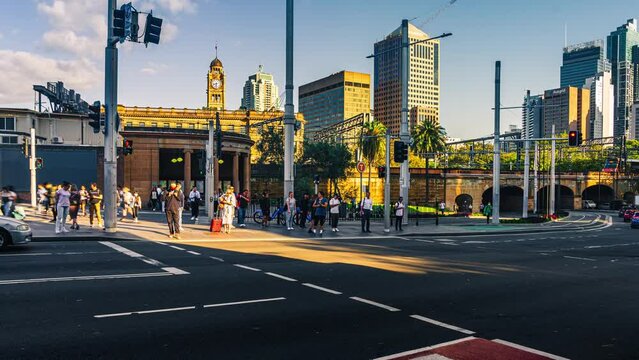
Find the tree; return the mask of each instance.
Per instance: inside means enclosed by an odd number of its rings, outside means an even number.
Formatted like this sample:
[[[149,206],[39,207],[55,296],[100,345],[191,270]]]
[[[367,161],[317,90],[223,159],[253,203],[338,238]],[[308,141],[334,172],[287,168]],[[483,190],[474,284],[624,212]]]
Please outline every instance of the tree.
[[[446,142],[445,144],[446,133],[445,129],[436,122],[431,120],[424,120],[414,129],[413,136],[414,141],[412,145],[412,151],[418,155],[424,155],[425,159],[426,175],[426,200],[428,203],[429,195],[429,187],[428,176],[429,160],[430,156],[438,152],[444,152],[446,149]]]
[[[368,184],[370,184],[371,174],[371,168],[373,165],[377,165],[378,159],[383,156],[383,150],[385,146],[385,141],[386,127],[380,122],[376,120],[371,121],[363,124],[360,140],[360,147],[362,155],[368,164]]]
[[[304,145],[304,154],[299,162],[309,169],[313,169],[313,175],[318,174],[321,178],[328,179],[334,186],[338,190],[338,181],[346,177],[346,172],[349,167],[353,166],[352,155],[347,146],[342,144],[334,143],[320,142],[314,143],[306,142]]]
[[[260,164],[276,164],[280,165],[283,164],[284,152],[283,143],[284,145],[283,132],[281,127],[268,126],[266,130],[262,131],[261,138],[255,143],[255,148],[259,154],[257,162]]]

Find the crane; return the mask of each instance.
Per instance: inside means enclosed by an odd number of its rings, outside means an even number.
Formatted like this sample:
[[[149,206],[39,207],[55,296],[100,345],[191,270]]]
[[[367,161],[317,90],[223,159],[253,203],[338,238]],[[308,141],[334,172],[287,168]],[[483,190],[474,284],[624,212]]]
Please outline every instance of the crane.
[[[440,15],[446,10],[457,2],[459,0],[448,0],[446,4],[443,5],[439,8],[430,16],[418,26],[418,28],[422,28]]]

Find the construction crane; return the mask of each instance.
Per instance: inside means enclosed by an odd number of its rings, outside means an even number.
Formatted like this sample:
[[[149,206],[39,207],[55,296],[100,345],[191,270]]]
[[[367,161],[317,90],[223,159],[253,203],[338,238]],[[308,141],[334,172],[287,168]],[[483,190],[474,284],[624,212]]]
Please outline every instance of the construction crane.
[[[428,24],[440,15],[450,7],[458,1],[459,0],[448,0],[446,4],[443,5],[439,8],[430,16],[418,26],[418,28],[422,28],[426,25]]]

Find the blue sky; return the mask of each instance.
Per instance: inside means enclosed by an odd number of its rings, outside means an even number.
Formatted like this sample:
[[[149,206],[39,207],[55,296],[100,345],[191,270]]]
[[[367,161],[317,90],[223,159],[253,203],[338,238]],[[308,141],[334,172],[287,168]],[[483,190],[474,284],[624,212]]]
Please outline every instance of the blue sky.
[[[565,25],[567,25],[569,44],[602,38],[630,18],[639,16],[639,2],[631,0],[459,0],[421,29],[432,35],[451,31],[454,36],[441,40],[441,122],[451,136],[464,138],[491,134],[492,119],[494,60],[502,60],[502,105],[509,106],[521,104],[526,88],[535,93],[558,86]],[[273,74],[282,92],[284,87],[285,0],[140,0],[132,2],[137,8],[150,9],[165,20],[161,45],[124,44],[120,51],[119,103],[127,105],[177,107],[202,107],[205,103],[205,77],[217,43],[227,76],[227,108],[237,108],[240,102],[243,83],[260,65]],[[0,0],[0,75],[0,106],[33,107],[32,84],[60,80],[81,92],[87,102],[103,98],[103,56],[106,0]],[[344,69],[372,73],[372,62],[364,57],[372,52],[373,44],[400,25],[402,18],[416,18],[412,23],[419,26],[449,0],[390,1],[372,0],[297,0],[295,4],[295,86],[300,85]],[[502,130],[509,124],[520,124],[520,110],[504,110],[502,114]]]

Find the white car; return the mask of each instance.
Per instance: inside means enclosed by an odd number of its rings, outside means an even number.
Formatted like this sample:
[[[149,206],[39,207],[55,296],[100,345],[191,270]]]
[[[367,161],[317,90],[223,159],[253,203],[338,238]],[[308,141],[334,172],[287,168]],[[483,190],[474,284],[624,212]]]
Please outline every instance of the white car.
[[[22,221],[9,217],[0,217],[0,249],[9,245],[25,245],[32,241],[32,231],[28,224]]]
[[[596,209],[597,205],[594,201],[590,200],[583,200],[582,204],[582,208],[585,209]]]

